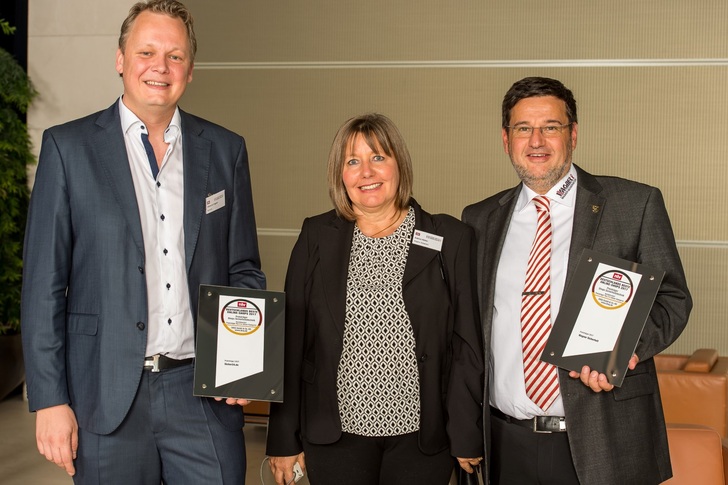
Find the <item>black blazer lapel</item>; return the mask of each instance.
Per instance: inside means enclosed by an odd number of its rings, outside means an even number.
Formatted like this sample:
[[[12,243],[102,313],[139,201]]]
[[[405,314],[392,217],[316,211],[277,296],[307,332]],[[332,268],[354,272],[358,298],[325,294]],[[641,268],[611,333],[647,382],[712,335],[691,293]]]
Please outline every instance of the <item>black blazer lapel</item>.
[[[183,221],[184,227],[186,267],[188,273],[189,271],[197,242],[204,210],[206,197],[214,194],[207,194],[208,177],[211,161],[211,152],[212,142],[202,137],[202,128],[195,122],[194,118],[180,110],[183,141],[184,193],[184,217]]]
[[[117,101],[109,108],[101,112],[95,122],[99,129],[90,135],[91,145],[95,151],[94,160],[98,160],[107,175],[108,183],[121,207],[132,238],[142,254],[144,254],[144,246],[139,211],[124,138]]]
[[[434,258],[439,257],[439,252],[419,245],[414,244],[410,241],[403,279],[402,285],[404,289],[410,281],[426,267]],[[415,210],[415,231],[419,230],[433,234],[436,234],[436,229],[431,215],[424,213],[419,205],[413,199],[411,203]]]
[[[343,220],[332,213],[331,221],[320,230],[318,243],[319,249],[319,263],[321,267],[322,280],[326,300],[335,328],[343,339],[346,303],[346,293],[348,269],[352,244],[354,223]]]
[[[606,202],[606,198],[598,195],[603,189],[595,177],[576,166],[577,174],[577,191],[574,212],[572,235],[569,252],[569,256],[565,288],[568,288],[572,276],[584,248],[592,248]]]

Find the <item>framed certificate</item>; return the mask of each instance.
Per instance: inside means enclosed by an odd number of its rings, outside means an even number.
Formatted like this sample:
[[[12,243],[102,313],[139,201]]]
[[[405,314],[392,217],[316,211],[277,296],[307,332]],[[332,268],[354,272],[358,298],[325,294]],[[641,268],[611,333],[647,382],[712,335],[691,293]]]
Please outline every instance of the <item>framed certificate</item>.
[[[585,365],[606,375],[609,382],[616,386],[620,386],[628,369],[628,363],[634,352],[665,273],[659,270],[591,250],[584,249],[570,284],[566,291],[545,348],[540,359],[568,370],[579,371]]]
[[[283,375],[285,308],[285,294],[281,292],[201,284],[199,294],[194,385],[194,395],[199,396],[241,398],[260,401],[283,402]]]

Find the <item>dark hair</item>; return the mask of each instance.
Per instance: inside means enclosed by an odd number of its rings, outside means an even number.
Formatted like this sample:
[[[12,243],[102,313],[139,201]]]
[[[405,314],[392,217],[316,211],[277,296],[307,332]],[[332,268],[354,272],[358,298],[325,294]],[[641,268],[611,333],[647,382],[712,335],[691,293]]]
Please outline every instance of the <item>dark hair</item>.
[[[351,201],[346,191],[343,180],[343,167],[346,151],[353,143],[357,135],[361,134],[370,148],[374,150],[382,150],[388,156],[396,159],[399,175],[399,184],[395,201],[396,207],[400,209],[409,205],[413,187],[413,173],[410,155],[403,138],[396,126],[388,117],[375,113],[371,113],[349,119],[341,126],[336,134],[331,147],[328,160],[327,174],[329,194],[338,215],[352,222],[356,218]]]
[[[509,127],[511,111],[518,102],[523,99],[532,97],[553,96],[564,101],[566,108],[566,112],[569,123],[577,123],[577,105],[572,92],[558,80],[542,77],[528,77],[520,80],[513,84],[503,98],[502,107],[502,127],[505,128]]]
[[[124,52],[127,39],[132,26],[138,15],[145,11],[167,15],[171,17],[180,19],[184,24],[186,28],[190,48],[191,60],[193,62],[197,48],[197,44],[193,26],[193,19],[191,14],[187,8],[181,3],[175,0],[150,0],[146,2],[139,2],[132,6],[127,17],[122,24],[119,40],[119,49]]]

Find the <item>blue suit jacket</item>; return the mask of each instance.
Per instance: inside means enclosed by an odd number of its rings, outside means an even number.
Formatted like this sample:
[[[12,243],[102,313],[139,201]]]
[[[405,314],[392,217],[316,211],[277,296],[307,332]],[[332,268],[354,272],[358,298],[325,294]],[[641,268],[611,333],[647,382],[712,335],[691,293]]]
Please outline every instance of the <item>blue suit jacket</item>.
[[[668,215],[660,191],[656,188],[620,178],[591,175],[576,166],[578,182],[566,281],[568,287],[583,249],[587,248],[661,269],[666,272],[635,352],[641,360],[635,369],[627,372],[622,386],[610,392],[594,393],[577,379],[570,378],[567,371],[560,369],[559,376],[566,417],[568,438],[576,471],[581,483],[600,485],[643,485],[660,483],[671,476],[667,439],[653,356],[662,351],[675,341],[686,325],[692,304]],[[509,189],[463,209],[463,220],[476,228],[478,281],[485,352],[490,353],[491,340],[496,274],[510,220],[522,185]],[[485,405],[484,425],[488,449],[490,429],[489,406]]]
[[[80,427],[95,433],[108,434],[117,428],[127,414],[140,381],[147,339],[147,300],[144,244],[136,197],[116,102],[104,111],[49,129],[44,134],[36,179],[30,205],[25,241],[22,307],[22,329],[30,410],[68,403],[73,407]],[[199,284],[211,284],[263,288],[266,282],[260,266],[245,142],[239,135],[181,111],[184,165],[184,241],[191,310],[196,321]],[[206,215],[205,198],[224,190],[226,206]]]

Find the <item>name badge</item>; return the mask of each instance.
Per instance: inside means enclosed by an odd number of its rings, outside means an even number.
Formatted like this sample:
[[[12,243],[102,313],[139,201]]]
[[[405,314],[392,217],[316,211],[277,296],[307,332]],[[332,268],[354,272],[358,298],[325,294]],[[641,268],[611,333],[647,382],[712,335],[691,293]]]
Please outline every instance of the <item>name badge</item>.
[[[206,198],[206,214],[209,214],[225,206],[225,191],[223,190],[215,194],[211,195]]]
[[[442,244],[445,237],[415,229],[414,232],[412,243],[426,248],[432,249],[436,251],[441,251]]]

